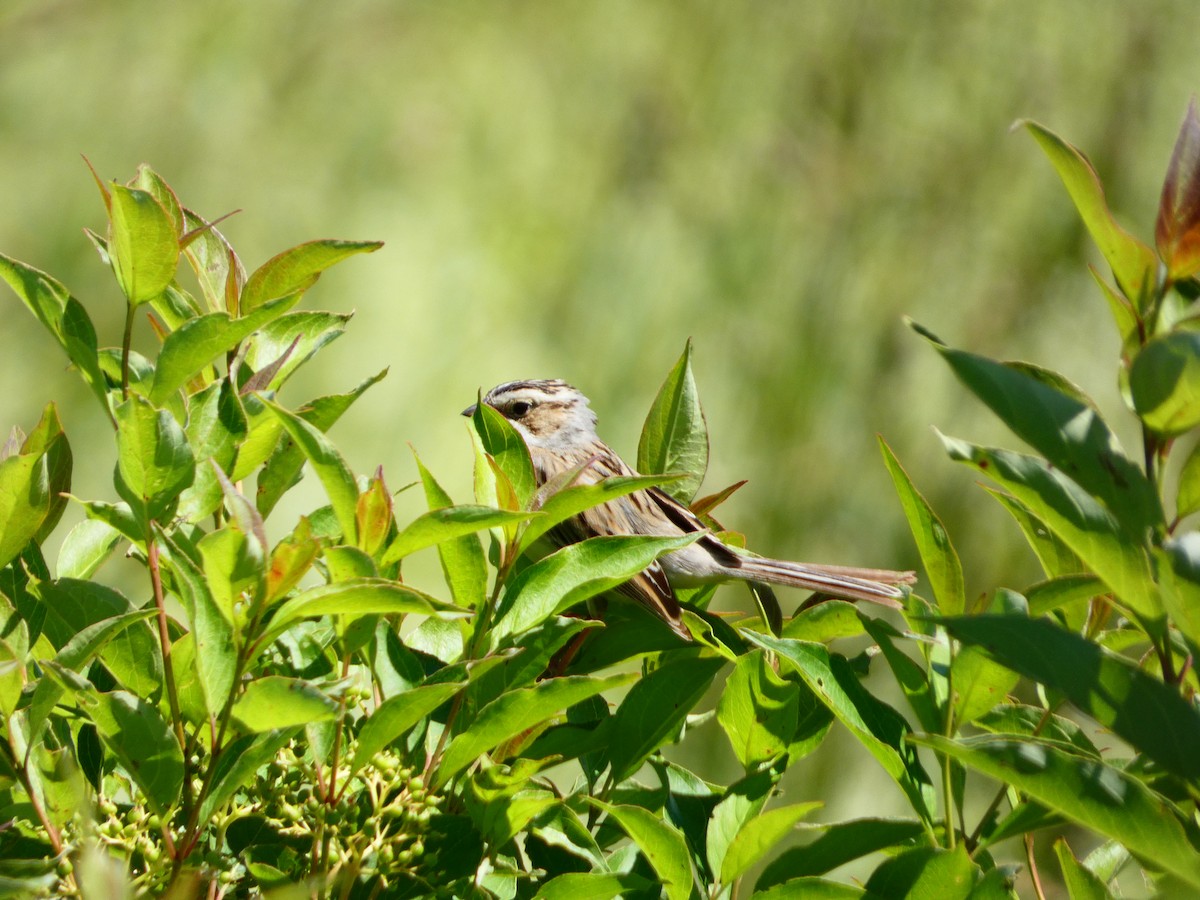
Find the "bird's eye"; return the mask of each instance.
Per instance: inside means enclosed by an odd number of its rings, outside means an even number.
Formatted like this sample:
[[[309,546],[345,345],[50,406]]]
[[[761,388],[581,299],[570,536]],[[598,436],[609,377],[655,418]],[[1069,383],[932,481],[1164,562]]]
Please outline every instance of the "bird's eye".
[[[532,403],[525,400],[517,400],[510,405],[509,410],[512,417],[518,418],[522,417],[528,413],[532,407]]]

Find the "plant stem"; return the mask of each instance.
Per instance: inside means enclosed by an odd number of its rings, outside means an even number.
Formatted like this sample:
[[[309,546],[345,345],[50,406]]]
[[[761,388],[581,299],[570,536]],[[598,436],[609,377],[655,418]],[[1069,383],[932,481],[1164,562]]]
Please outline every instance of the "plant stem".
[[[186,740],[171,656],[171,644],[162,583],[158,546],[154,536],[155,523],[151,520],[147,542],[147,557],[157,611],[157,620],[164,670],[164,677],[173,726],[183,756],[184,766],[184,802],[186,810],[190,800],[190,766]]]
[[[956,829],[954,825],[954,812],[955,806],[952,774],[952,760],[949,754],[944,754],[942,762],[944,819],[946,834],[947,849],[954,850],[957,842]],[[947,690],[944,735],[949,741],[954,736],[954,694],[952,677],[954,654],[954,641],[949,639],[949,661],[947,667]]]
[[[122,381],[122,400],[128,400],[129,394],[129,361],[133,326],[134,322],[135,307],[132,303],[128,303],[126,313],[122,345],[121,375]]]

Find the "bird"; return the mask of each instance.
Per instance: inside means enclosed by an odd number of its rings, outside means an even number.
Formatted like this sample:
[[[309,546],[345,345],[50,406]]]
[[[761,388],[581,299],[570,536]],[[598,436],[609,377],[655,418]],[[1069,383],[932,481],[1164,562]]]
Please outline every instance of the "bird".
[[[691,509],[658,487],[646,488],[588,509],[551,530],[548,535],[560,548],[592,537],[624,535],[676,536],[700,534],[691,545],[666,553],[617,590],[648,608],[678,636],[689,642],[693,637],[683,622],[675,588],[737,581],[799,588],[850,600],[864,600],[898,608],[905,594],[901,587],[916,582],[914,572],[793,562],[742,553],[723,543]],[[610,477],[638,474],[597,435],[597,419],[585,394],[561,379],[507,381],[489,390],[481,401],[507,418],[527,446],[538,486],[579,468],[574,484],[595,483]],[[463,416],[474,415],[476,404],[462,411]]]

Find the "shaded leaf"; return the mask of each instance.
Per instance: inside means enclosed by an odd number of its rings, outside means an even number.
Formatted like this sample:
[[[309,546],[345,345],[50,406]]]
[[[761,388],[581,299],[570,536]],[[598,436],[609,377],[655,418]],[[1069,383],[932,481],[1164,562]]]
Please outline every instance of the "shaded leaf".
[[[1191,845],[1171,804],[1133,777],[1100,761],[1084,758],[1045,742],[984,736],[953,740],[936,735],[921,735],[909,739],[946,754],[973,769],[1009,784],[1077,823],[1107,837],[1111,837],[1156,866],[1179,877],[1194,887],[1200,886],[1200,854]]]
[[[1168,276],[1172,281],[1184,279],[1200,271],[1200,116],[1193,96],[1179,132],[1163,185],[1155,229],[1155,237],[1159,256],[1167,266]]]
[[[987,615],[938,620],[959,641],[980,647],[1000,663],[1041,684],[1063,693],[1072,703],[1169,770],[1187,778],[1200,778],[1200,757],[1194,751],[1200,744],[1200,713],[1173,688],[1142,671],[1138,666],[1082,637],[1044,620],[1035,620],[1017,616]]]
[[[1178,330],[1153,338],[1143,347],[1134,360],[1129,375],[1129,386],[1135,409],[1145,424],[1159,433],[1172,436],[1184,433],[1200,423],[1200,333]]]
[[[1077,860],[1064,839],[1060,838],[1053,845],[1062,870],[1064,883],[1070,900],[1111,900],[1112,896],[1103,881]]]
[[[878,851],[901,846],[925,833],[922,824],[915,820],[875,818],[865,818],[824,825],[802,825],[801,830],[805,832],[819,832],[816,839],[802,846],[789,848],[765,867],[756,884],[756,892],[784,883],[798,876],[811,876],[824,874],[854,860]]]

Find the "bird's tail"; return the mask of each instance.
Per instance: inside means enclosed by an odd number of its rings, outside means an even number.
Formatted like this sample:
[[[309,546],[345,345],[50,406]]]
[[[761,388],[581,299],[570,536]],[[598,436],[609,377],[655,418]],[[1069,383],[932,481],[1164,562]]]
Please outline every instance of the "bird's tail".
[[[913,571],[900,571],[801,563],[757,557],[739,557],[740,565],[728,573],[742,580],[760,582],[815,591],[850,600],[864,600],[895,608],[901,608],[900,600],[905,596],[900,586],[914,583],[917,579]]]

